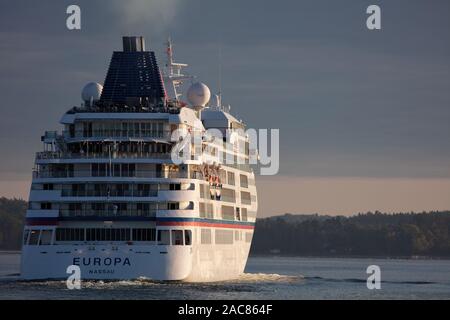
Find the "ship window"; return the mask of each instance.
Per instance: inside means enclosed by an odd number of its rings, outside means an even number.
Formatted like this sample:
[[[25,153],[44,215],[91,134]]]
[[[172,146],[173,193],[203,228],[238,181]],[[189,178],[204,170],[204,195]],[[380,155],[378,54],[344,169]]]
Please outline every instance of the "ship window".
[[[121,176],[126,177],[130,176],[129,175],[129,168],[128,164],[122,164],[121,171]]]
[[[45,202],[41,203],[41,210],[51,210],[52,205],[50,205],[52,204],[48,202]]]
[[[234,220],[234,208],[231,206],[222,206],[222,219],[230,220]]]
[[[86,230],[86,237],[87,241],[130,241],[130,230],[125,228],[91,228]]]
[[[98,176],[98,164],[95,163],[91,165],[92,176],[94,177]]]
[[[112,234],[111,229],[104,229],[105,231],[105,241],[111,241],[112,239]]]
[[[246,232],[245,237],[245,241],[248,243],[250,243],[252,239],[252,234],[253,236],[252,232]]]
[[[251,205],[251,194],[248,192],[241,191],[241,203],[244,204]]]
[[[247,141],[246,141],[244,146],[245,152],[244,150],[245,154],[246,155],[248,156],[250,152],[250,148],[249,144],[251,144]]]
[[[53,190],[53,184],[44,184],[43,186],[43,190]]]
[[[121,231],[121,237],[120,239],[124,241],[129,241],[130,239],[130,229],[122,229],[124,228],[120,229]]]
[[[226,230],[216,229],[215,232],[215,243],[218,244],[233,244],[233,230]]]
[[[212,218],[214,217],[213,204],[211,203],[207,204],[206,205],[206,217],[208,218]]]
[[[113,176],[118,177],[120,176],[120,164],[114,164],[113,167]]]
[[[179,203],[177,202],[171,202],[167,203],[167,209],[170,210],[178,210],[179,208]]]
[[[98,173],[100,177],[107,176],[107,171],[106,164],[98,164]]]
[[[227,173],[228,177],[228,184],[231,185],[235,185],[235,176],[233,172],[229,172]]]
[[[42,245],[50,245],[52,241],[52,237],[53,231],[51,230],[42,230],[40,239],[39,244]]]
[[[122,122],[122,135],[123,137],[127,137],[128,135],[128,123],[126,122]]]
[[[201,184],[199,185],[200,197],[201,199],[205,199],[205,190],[203,185]]]
[[[212,240],[211,233],[211,229],[201,229],[201,244],[211,244]]]
[[[225,170],[221,169],[219,171],[219,175],[221,183],[226,183],[226,179],[227,175]]]
[[[183,231],[181,230],[172,230],[172,245],[183,245]]]
[[[243,221],[248,221],[247,212],[247,208],[241,208],[242,220]]]
[[[24,230],[23,239],[23,243],[25,246],[28,242],[28,239],[30,231],[27,228],[26,230]]]
[[[201,202],[199,204],[199,216],[203,218],[205,217],[205,203]]]
[[[121,236],[126,234],[121,232],[124,229],[112,229],[112,241],[125,241],[129,239],[123,239],[126,238]]]
[[[158,230],[158,245],[170,245],[170,235],[169,230]]]
[[[55,237],[56,241],[84,241],[84,229],[82,228],[58,228],[57,230],[56,228],[56,233]]]
[[[137,229],[133,229],[133,241],[155,241],[155,229],[149,228],[135,228]]]
[[[102,237],[101,233],[101,229],[94,229],[95,231],[95,236],[94,240],[101,241],[102,238],[101,235]]]
[[[100,234],[99,232],[100,237],[99,235],[99,240],[104,241],[106,240],[106,231],[108,230],[104,229],[100,229]]]
[[[235,203],[236,202],[236,198],[235,191],[231,189],[223,188],[221,193],[220,198],[222,201],[231,202]]]
[[[32,230],[30,233],[29,245],[37,245],[38,243],[39,236],[40,232],[39,230]]]
[[[86,229],[86,241],[93,241],[95,238],[95,229]]]
[[[190,230],[185,230],[185,245],[191,245],[192,243],[192,231]]]
[[[151,123],[145,123],[145,132],[147,137],[150,136],[151,136]],[[144,125],[143,123],[142,125]]]
[[[242,175],[241,173],[240,178],[240,186],[244,188],[248,188],[248,177],[246,175]]]
[[[134,164],[129,164],[129,173],[131,177],[134,177],[135,175],[136,169],[136,165]]]
[[[181,184],[170,184],[170,185],[169,189],[172,190],[181,190]]]
[[[240,221],[241,219],[240,212],[240,208],[236,208],[236,220]]]

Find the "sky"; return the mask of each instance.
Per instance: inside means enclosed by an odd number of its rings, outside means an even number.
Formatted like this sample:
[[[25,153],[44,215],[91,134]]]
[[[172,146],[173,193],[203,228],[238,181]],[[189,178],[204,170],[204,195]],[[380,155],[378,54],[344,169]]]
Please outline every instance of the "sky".
[[[188,71],[217,93],[220,82],[224,104],[231,104],[231,111],[252,128],[276,128],[280,130],[280,170],[277,176],[257,176],[260,216],[294,213],[347,214],[377,210],[389,212],[450,209],[450,1],[402,0],[391,1],[339,0],[219,1],[195,0],[75,1],[47,0],[33,1],[5,1],[0,2],[0,148],[0,196],[27,198],[34,154],[42,148],[40,137],[44,131],[60,129],[58,122],[65,111],[80,102],[81,88],[89,81],[103,82],[112,52],[121,49],[121,36],[126,35],[144,35],[148,48],[156,52],[161,65],[164,61],[164,43],[169,35],[174,43],[175,59],[190,64]],[[66,27],[66,7],[75,3],[81,7],[81,30],[69,31]],[[375,3],[381,7],[381,30],[371,31],[366,28],[366,7]]]

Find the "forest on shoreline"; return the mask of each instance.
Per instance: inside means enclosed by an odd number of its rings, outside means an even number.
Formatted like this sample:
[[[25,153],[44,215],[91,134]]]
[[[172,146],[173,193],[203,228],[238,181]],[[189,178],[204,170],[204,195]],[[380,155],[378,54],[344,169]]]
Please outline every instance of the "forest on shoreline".
[[[388,214],[379,212],[361,213],[350,217],[319,215],[315,214],[301,215],[288,214],[266,218],[257,219],[254,238],[252,243],[251,254],[258,255],[266,255],[270,254],[300,256],[349,257],[413,257],[450,258],[450,210],[439,212],[405,213]],[[27,205],[25,200],[0,198],[0,250],[20,250],[23,226]]]
[[[443,211],[439,212],[405,213],[386,214],[379,212],[361,213],[350,217],[339,216],[305,215],[295,215],[289,214],[257,220],[251,253],[256,254],[275,254],[300,256],[353,257],[381,257],[404,258],[413,257],[436,258],[450,258],[450,211]]]

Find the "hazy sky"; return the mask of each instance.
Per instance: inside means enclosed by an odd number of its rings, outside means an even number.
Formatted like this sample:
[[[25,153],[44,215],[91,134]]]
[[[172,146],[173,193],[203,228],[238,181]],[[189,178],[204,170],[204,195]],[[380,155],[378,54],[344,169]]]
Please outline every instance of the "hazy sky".
[[[80,103],[80,90],[89,81],[103,82],[112,52],[121,49],[121,35],[145,35],[148,49],[155,50],[163,65],[164,40],[170,35],[174,42],[176,59],[190,64],[189,70],[216,92],[218,88],[219,64],[221,59],[223,100],[232,105],[232,112],[255,128],[279,128],[281,143],[280,174],[276,177],[261,177],[259,181],[261,215],[271,215],[286,212],[352,213],[369,210],[401,211],[406,210],[450,209],[450,2],[446,0],[365,1],[361,0],[231,1],[183,0],[131,1],[5,1],[0,2],[0,148],[0,195],[27,197],[34,153],[41,148],[40,137],[45,130],[59,129],[58,120],[67,109]],[[382,31],[369,31],[366,27],[366,7],[376,3],[382,8]],[[82,31],[66,30],[66,9],[69,4],[78,4],[82,11]]]

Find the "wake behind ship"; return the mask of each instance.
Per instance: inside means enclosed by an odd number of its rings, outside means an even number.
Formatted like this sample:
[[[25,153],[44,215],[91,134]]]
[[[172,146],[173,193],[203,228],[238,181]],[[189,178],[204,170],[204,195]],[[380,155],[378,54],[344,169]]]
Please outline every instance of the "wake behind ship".
[[[191,84],[185,95],[190,103],[183,102],[181,90],[183,82],[192,79],[181,72],[188,65],[174,62],[171,42],[167,47],[167,62],[164,70],[159,69],[154,52],[146,51],[143,37],[123,37],[123,51],[114,51],[103,87],[97,83],[89,83],[82,91],[83,104],[67,111],[60,121],[63,126],[62,132],[45,132],[41,139],[45,150],[36,154],[23,239],[21,273],[22,279],[64,279],[68,277],[67,268],[72,265],[80,266],[81,279],[135,279],[141,277],[157,280],[178,280],[195,282],[228,280],[238,277],[244,271],[252,239],[257,209],[257,199],[254,173],[248,164],[250,149],[248,136],[242,133],[245,125],[230,114],[221,104],[220,95],[216,96],[216,104],[209,102],[211,94],[207,86],[198,82]],[[181,163],[174,161],[171,154],[187,152],[174,150],[179,142],[173,138],[174,131],[201,135],[200,147],[191,147],[187,159]],[[211,128],[224,134],[222,139],[207,133]],[[210,161],[221,158],[229,158],[241,161]]]

